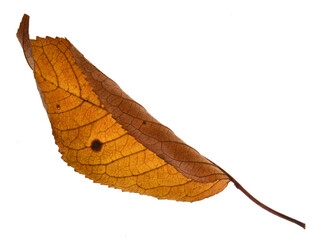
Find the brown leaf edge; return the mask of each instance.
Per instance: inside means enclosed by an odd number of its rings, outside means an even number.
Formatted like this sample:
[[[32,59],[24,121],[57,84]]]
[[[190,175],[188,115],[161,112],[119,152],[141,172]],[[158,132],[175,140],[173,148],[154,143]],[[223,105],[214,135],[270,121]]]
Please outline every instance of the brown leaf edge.
[[[305,229],[306,228],[306,224],[288,216],[276,211],[262,203],[255,198],[238,183],[233,177],[220,167],[214,163],[200,155],[197,151],[185,144],[182,140],[175,136],[173,132],[168,128],[162,125],[169,133],[168,135],[172,135],[172,139],[181,144],[186,146],[186,149],[190,149],[190,152],[195,155],[198,154],[205,159],[197,162],[201,165],[203,163],[204,165],[211,166],[220,170],[220,175],[225,175],[233,182],[237,189],[241,190],[248,198],[261,207],[271,213],[286,220],[294,223]],[[25,57],[31,69],[34,69],[34,62],[30,43],[29,34],[29,16],[26,14],[24,14],[17,33],[17,37],[23,49]],[[126,99],[130,100],[139,106],[137,107],[142,109],[143,113],[144,120],[140,119],[144,122],[144,121],[153,122],[156,124],[160,123],[152,117],[142,106],[135,102],[127,95],[120,89],[118,85],[106,76],[105,76],[115,87],[114,93],[119,94],[119,96],[125,95]],[[206,175],[200,176],[193,175],[188,173],[187,171],[183,171],[182,167],[180,172],[186,176],[194,179],[200,182],[207,182]],[[74,46],[71,50],[77,59],[77,61],[84,61],[84,65],[82,67],[86,64],[90,64],[90,62],[84,58],[84,57]],[[115,120],[120,122],[123,126],[127,128],[127,123],[121,120],[120,117],[122,113],[121,109],[117,106],[113,111],[119,115],[115,117]],[[174,166],[179,170],[175,163],[173,164],[167,158],[168,154],[166,155],[162,154],[156,152],[159,156],[169,163]],[[200,170],[201,166],[198,168],[195,162],[194,165],[190,162],[189,166],[185,168]],[[153,138],[151,134],[154,134],[154,139],[161,136],[154,132],[150,132],[150,138]],[[94,89],[96,82],[89,82],[93,85],[94,92],[98,91],[98,88]],[[128,128],[128,132],[134,132],[136,129],[136,127],[132,130]],[[110,104],[108,107],[110,108],[115,107]],[[97,68],[98,74],[102,74]],[[86,74],[90,72],[86,70]],[[170,154],[175,152],[173,150]],[[146,113],[146,118],[144,115]]]

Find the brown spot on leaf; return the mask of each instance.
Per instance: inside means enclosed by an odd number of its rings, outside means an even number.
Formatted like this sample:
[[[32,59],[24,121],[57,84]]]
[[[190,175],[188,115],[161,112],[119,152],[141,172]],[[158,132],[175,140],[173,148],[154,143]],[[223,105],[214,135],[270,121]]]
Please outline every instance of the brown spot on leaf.
[[[102,143],[97,139],[96,139],[92,141],[91,146],[90,146],[93,151],[97,152],[101,151],[102,145]]]

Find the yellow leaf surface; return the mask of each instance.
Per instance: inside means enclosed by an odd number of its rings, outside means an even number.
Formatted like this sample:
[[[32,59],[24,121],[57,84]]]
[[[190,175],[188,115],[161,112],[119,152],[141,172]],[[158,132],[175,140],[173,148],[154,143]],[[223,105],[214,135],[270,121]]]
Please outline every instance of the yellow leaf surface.
[[[25,44],[30,41],[30,48],[24,48],[31,62],[34,62],[34,75],[53,130],[54,137],[64,160],[77,171],[93,181],[126,191],[139,193],[156,197],[160,199],[171,199],[181,201],[196,201],[213,195],[223,190],[229,182],[228,176],[212,163],[175,136],[171,130],[162,125],[154,119],[138,104],[125,95],[117,85],[88,62],[73,46],[67,39],[46,37],[33,40],[28,40],[28,35],[25,31],[21,36]],[[27,30],[28,18],[24,18],[21,29]],[[140,116],[134,116],[135,111]],[[104,92],[111,92],[111,96]],[[156,133],[151,136],[151,131]]]

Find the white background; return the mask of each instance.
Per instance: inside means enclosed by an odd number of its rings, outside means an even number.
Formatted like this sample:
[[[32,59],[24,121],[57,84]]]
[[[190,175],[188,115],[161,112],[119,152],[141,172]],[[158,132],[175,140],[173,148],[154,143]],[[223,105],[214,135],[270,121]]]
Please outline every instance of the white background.
[[[13,0],[0,2],[1,41],[0,130],[1,161],[0,188],[0,239],[235,239],[318,239],[317,180],[318,136],[318,1],[139,1],[20,1]],[[183,203],[126,193],[93,183],[82,175],[76,173],[61,160],[52,136],[49,122],[37,91],[33,75],[26,62],[15,34],[24,12],[30,15],[30,36],[66,37],[96,66],[120,85],[124,91],[141,104],[155,117],[170,128],[183,140],[226,170],[258,199],[275,209],[307,223],[306,230],[266,212],[252,202],[231,184],[221,194],[195,203]]]

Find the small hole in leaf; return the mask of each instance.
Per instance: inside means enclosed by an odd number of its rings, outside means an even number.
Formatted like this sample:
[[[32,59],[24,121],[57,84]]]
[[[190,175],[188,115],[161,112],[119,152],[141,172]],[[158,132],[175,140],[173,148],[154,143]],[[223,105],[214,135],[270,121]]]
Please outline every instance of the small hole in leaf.
[[[91,144],[91,146],[90,146],[93,151],[97,152],[101,151],[102,145],[102,143],[97,139],[95,140],[93,140]]]
[[[59,111],[60,109],[61,108],[59,104],[57,104],[56,107]]]

